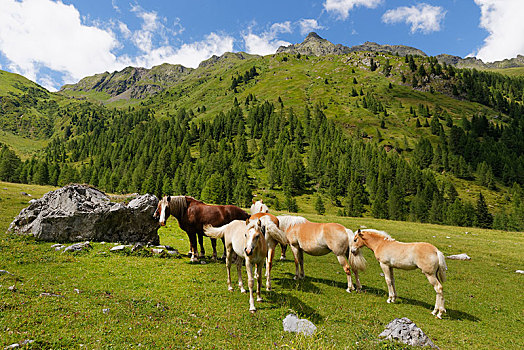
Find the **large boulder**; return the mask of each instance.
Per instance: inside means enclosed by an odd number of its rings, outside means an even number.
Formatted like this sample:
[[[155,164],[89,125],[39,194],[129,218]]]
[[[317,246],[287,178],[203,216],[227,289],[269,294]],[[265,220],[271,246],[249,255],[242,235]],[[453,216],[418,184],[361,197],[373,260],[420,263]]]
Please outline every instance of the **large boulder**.
[[[95,188],[83,185],[70,185],[47,193],[41,198],[33,201],[30,206],[22,210],[10,225],[9,231],[19,234],[33,235],[39,240],[57,242],[99,241],[114,242],[139,242],[159,244],[159,237],[157,231],[160,225],[153,217],[158,201],[156,197],[148,194],[136,197],[127,205],[111,202],[107,195]]]
[[[414,322],[407,318],[404,317],[395,319],[388,324],[383,332],[378,336],[390,340],[396,340],[411,346],[415,346],[424,347],[428,346],[432,348],[438,348],[432,341]]]

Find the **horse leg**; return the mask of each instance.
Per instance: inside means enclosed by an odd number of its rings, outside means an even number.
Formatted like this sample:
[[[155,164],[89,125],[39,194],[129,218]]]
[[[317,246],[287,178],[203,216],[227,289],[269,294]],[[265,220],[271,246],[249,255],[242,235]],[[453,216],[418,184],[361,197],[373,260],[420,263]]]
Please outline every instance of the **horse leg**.
[[[266,262],[266,291],[270,291],[272,287],[271,284],[271,272],[273,261],[276,244],[277,243],[274,239],[270,238],[269,238],[267,242],[268,248],[268,254]]]
[[[221,259],[225,259],[226,255],[226,251],[225,240],[224,238],[221,238],[221,240],[223,244],[224,250],[223,249],[223,254]]]
[[[348,288],[345,290],[349,293],[355,289],[352,282],[351,270],[346,258],[342,255],[338,255],[337,258],[339,263],[343,268],[347,276]]]
[[[360,281],[359,279],[358,270],[354,269],[353,271],[355,275],[356,290],[359,292],[362,290],[362,286]]]
[[[198,244],[199,242],[201,252],[199,257],[202,258],[206,257],[205,256],[205,252],[203,240],[203,233],[199,233],[198,236]],[[196,251],[196,246],[195,249]]]
[[[242,267],[242,259],[237,255],[236,261],[237,267],[238,279],[238,283],[241,293],[245,293],[246,291],[243,285],[241,269]]]
[[[262,278],[262,274],[260,274],[258,275],[257,288],[257,302],[261,302],[263,300],[261,296]],[[263,263],[259,263],[258,265],[257,263],[257,269],[260,269],[260,272],[263,268]]]
[[[435,274],[430,274],[426,273],[425,275],[432,286],[433,286],[436,293],[436,298],[435,307],[432,313],[434,315],[438,318],[441,319],[442,313],[445,313],[446,311],[444,307],[443,287],[439,280],[437,278]]]
[[[380,267],[382,268],[388,288],[388,293],[389,295],[387,301],[389,303],[394,303],[396,298],[396,295],[394,283],[393,268],[386,264],[380,263]]]
[[[198,256],[197,247],[197,242],[196,233],[193,233],[189,234],[188,232],[188,236],[190,241],[191,257],[190,261],[192,262],[196,262],[198,261],[197,254]]]
[[[231,282],[231,268],[232,258],[231,249],[228,249],[227,252],[226,260],[227,278],[228,289],[229,291],[233,291],[233,288]]]
[[[216,241],[218,240],[211,238],[211,243],[213,251],[212,260],[215,261],[217,260],[217,252],[216,247],[217,243]]]
[[[299,248],[295,247],[294,245],[290,245],[294,257],[295,265],[295,274],[294,278],[295,280],[299,279],[299,265],[298,254]]]
[[[257,312],[254,304],[253,289],[254,285],[253,270],[253,266],[249,258],[246,258],[246,269],[248,281],[249,295],[249,301],[250,307],[249,309],[251,313]]]
[[[285,244],[280,243],[281,251],[281,255],[280,260],[284,260],[286,259],[286,255],[287,245]]]
[[[300,280],[301,279],[305,278],[304,263],[303,253],[303,249],[299,248],[298,251],[298,258],[301,271],[301,273],[299,276]]]

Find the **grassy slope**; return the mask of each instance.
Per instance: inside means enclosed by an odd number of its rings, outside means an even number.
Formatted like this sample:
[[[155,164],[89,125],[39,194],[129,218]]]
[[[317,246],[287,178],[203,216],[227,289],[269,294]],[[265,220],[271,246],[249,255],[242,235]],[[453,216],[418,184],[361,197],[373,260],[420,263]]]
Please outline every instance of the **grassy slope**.
[[[433,290],[420,272],[398,271],[395,276],[400,301],[395,305],[386,304],[386,286],[378,265],[369,251],[365,251],[369,267],[361,276],[365,292],[346,294],[344,285],[345,277],[334,256],[315,257],[305,256],[306,279],[299,282],[293,280],[294,265],[289,251],[287,262],[277,262],[274,271],[274,292],[263,292],[264,303],[258,304],[259,311],[252,317],[248,311],[248,297],[239,293],[237,288],[234,293],[227,292],[225,267],[223,263],[211,263],[204,265],[190,265],[187,258],[175,259],[144,258],[104,254],[110,246],[97,243],[89,253],[70,255],[57,253],[50,249],[51,243],[40,243],[28,238],[18,238],[4,233],[13,216],[27,204],[28,197],[19,194],[22,190],[38,197],[51,188],[0,183],[0,268],[14,273],[17,277],[0,275],[0,328],[3,332],[0,347],[27,339],[35,339],[41,346],[53,348],[86,346],[90,348],[158,347],[175,348],[269,348],[273,346],[295,348],[378,348],[376,337],[388,322],[397,317],[408,317],[419,326],[442,348],[523,348],[524,342],[520,335],[523,324],[522,276],[513,272],[524,265],[524,234],[368,219],[308,216],[312,221],[337,221],[352,229],[362,225],[385,230],[401,241],[427,241],[433,243],[447,255],[465,252],[473,258],[470,262],[448,261],[448,281],[443,285],[448,313],[444,320],[436,320],[430,313],[435,298]],[[282,320],[290,311],[312,320],[320,328],[312,341],[282,332]],[[187,238],[172,219],[159,232],[162,244],[170,244],[184,253],[188,248]],[[61,298],[38,296],[43,292],[61,294]],[[6,288],[11,285],[17,286],[14,293]],[[206,238],[206,250],[210,252],[210,243]],[[110,309],[107,315],[101,311],[106,308]]]

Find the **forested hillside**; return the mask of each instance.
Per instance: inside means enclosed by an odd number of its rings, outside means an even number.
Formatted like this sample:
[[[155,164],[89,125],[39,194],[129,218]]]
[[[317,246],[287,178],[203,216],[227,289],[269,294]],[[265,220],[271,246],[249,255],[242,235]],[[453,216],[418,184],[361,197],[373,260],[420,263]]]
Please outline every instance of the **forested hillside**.
[[[247,206],[254,194],[260,195],[271,207],[293,211],[328,211],[347,216],[371,215],[378,218],[524,230],[524,78],[441,65],[436,58],[360,51],[341,55],[308,56],[297,53],[282,53],[262,57],[238,54],[230,54],[204,61],[199,68],[191,71],[178,70],[176,81],[171,82],[159,77],[162,68],[156,68],[155,75],[162,83],[150,94],[109,101],[110,90],[85,88],[91,80],[82,80],[83,89],[68,88],[58,94],[35,88],[19,89],[18,93],[2,93],[0,115],[2,129],[20,136],[49,139],[48,145],[32,158],[22,161],[13,145],[0,144],[0,179],[6,181],[58,185],[74,182],[89,183],[110,192],[147,192],[157,194],[187,194],[212,203],[232,203]],[[113,90],[118,86],[129,92],[133,87],[113,74],[102,77]],[[20,129],[19,113],[25,113],[45,122]]]

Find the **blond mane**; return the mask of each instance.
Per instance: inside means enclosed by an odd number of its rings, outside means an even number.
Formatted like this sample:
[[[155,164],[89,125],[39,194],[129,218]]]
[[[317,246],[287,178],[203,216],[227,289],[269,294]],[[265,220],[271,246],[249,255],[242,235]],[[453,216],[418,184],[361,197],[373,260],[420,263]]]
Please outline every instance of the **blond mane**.
[[[373,229],[365,229],[360,231],[364,231],[371,232],[377,234],[381,236],[383,236],[384,240],[391,241],[395,241],[389,234],[384,231],[381,231]]]
[[[168,204],[173,216],[177,218],[177,219],[182,217],[185,212],[187,208],[187,204],[186,197],[184,196],[171,196],[169,201]]]
[[[308,220],[303,217],[299,216],[281,215],[282,216],[277,216],[277,217],[279,221],[279,226],[280,230],[285,231],[291,227],[300,224],[307,222],[307,221]]]

